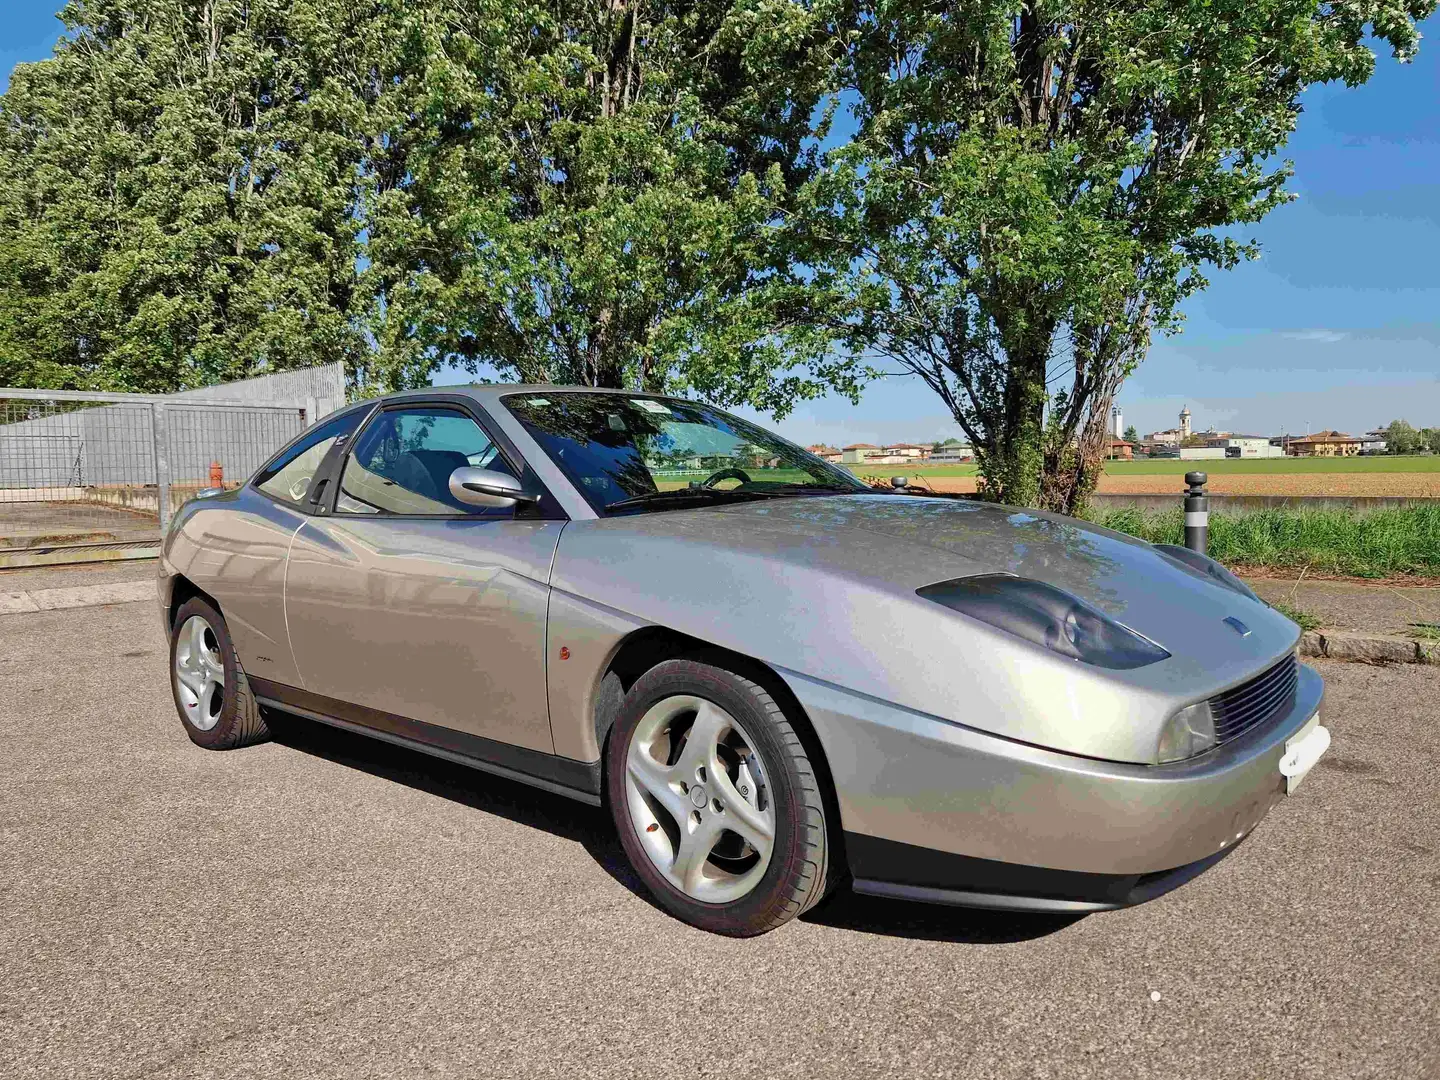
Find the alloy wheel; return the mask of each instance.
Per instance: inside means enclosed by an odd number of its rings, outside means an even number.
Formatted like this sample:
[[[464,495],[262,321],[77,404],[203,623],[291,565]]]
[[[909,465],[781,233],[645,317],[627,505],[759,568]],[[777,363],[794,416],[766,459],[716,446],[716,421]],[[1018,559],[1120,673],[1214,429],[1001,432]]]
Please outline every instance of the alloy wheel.
[[[187,721],[198,730],[207,731],[216,726],[224,706],[224,666],[214,630],[205,618],[194,614],[181,626],[175,650],[174,671],[178,694]]]
[[[725,903],[740,899],[757,886],[770,863],[776,828],[775,808],[766,788],[764,768],[754,742],[735,718],[714,703],[692,695],[672,695],[651,706],[635,728],[627,753],[626,792],[631,822],[650,861],[673,886],[691,898],[708,903]]]

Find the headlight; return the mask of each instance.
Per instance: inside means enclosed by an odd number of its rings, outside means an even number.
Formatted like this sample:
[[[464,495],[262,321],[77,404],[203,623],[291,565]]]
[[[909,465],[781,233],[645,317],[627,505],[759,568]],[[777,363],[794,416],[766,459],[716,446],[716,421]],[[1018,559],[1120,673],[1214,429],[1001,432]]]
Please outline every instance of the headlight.
[[[1215,745],[1216,737],[1214,719],[1208,702],[1200,702],[1179,711],[1170,718],[1163,731],[1157,749],[1157,761],[1161,763],[1183,760],[1204,752]]]
[[[1257,602],[1263,603],[1255,593],[1237,577],[1214,559],[1179,545],[1157,544],[1155,548],[1173,561],[1178,562],[1187,568],[1205,575],[1222,585]]]
[[[1169,657],[1170,653],[1072,595],[1043,582],[1006,575],[981,575],[934,584],[917,590],[919,595],[1074,660],[1105,668],[1134,669]]]

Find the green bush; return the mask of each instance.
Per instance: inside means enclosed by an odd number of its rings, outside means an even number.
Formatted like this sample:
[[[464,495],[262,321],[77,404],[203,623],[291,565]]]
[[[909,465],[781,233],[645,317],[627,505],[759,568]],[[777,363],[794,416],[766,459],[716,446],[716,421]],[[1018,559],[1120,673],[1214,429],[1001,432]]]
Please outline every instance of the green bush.
[[[1425,575],[1440,576],[1440,507],[1409,507],[1361,514],[1342,510],[1266,510],[1240,515],[1210,515],[1209,554],[1227,566],[1313,572],[1367,578]],[[1173,511],[1147,512],[1131,509],[1091,512],[1092,521],[1155,543],[1183,543],[1183,513],[1178,507]]]

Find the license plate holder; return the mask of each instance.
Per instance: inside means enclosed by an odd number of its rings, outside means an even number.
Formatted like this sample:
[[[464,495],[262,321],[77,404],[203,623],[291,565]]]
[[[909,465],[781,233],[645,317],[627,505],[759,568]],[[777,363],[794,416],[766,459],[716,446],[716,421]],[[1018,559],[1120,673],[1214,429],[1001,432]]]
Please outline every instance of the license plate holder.
[[[1285,750],[1278,767],[1285,780],[1287,794],[1293,793],[1330,746],[1331,738],[1328,729],[1320,724],[1320,714],[1318,710],[1296,734],[1286,741]]]

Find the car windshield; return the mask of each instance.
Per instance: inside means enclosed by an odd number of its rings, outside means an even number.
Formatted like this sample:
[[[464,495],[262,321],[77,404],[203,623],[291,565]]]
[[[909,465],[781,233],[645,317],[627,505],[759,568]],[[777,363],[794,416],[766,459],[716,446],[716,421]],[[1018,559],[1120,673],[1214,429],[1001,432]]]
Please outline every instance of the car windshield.
[[[764,498],[841,493],[863,493],[871,490],[851,474],[754,425],[699,403],[624,394],[560,391],[507,395],[501,400],[597,510],[610,514],[654,511]]]

